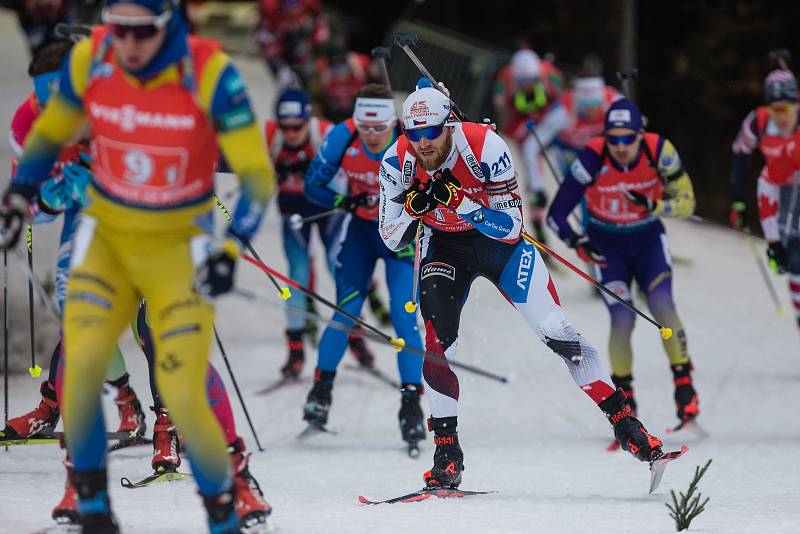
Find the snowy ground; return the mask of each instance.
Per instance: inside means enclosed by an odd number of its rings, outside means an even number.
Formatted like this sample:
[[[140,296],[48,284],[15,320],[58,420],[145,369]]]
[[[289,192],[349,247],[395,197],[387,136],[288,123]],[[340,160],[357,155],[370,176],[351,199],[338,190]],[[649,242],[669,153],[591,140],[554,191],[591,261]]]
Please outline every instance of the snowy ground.
[[[250,304],[230,296],[219,303],[218,327],[266,452],[253,455],[251,466],[275,510],[269,522],[279,533],[390,532],[439,529],[461,533],[508,532],[577,533],[667,533],[675,530],[665,507],[670,489],[685,490],[695,466],[714,460],[700,487],[711,498],[706,511],[692,524],[692,531],[707,533],[800,533],[800,466],[793,460],[800,452],[800,424],[790,411],[800,388],[800,347],[792,318],[776,316],[745,240],[732,232],[678,221],[668,225],[674,257],[676,298],[688,335],[702,411],[701,420],[712,436],[698,443],[687,439],[689,454],[669,467],[659,492],[647,495],[648,469],[624,453],[606,453],[610,430],[601,414],[573,384],[563,364],[539,342],[497,292],[485,280],[476,282],[462,318],[461,361],[502,373],[513,372],[516,380],[505,386],[461,372],[460,436],[466,457],[464,488],[498,490],[499,494],[471,499],[376,507],[359,506],[356,497],[387,498],[420,487],[422,472],[429,467],[433,445],[425,444],[421,459],[409,460],[403,451],[397,427],[398,394],[373,378],[345,368],[337,378],[331,422],[340,435],[320,437],[301,443],[294,438],[302,430],[301,409],[310,383],[293,386],[265,397],[254,393],[274,380],[285,355],[282,312],[278,307]],[[143,447],[111,454],[109,464],[112,499],[124,532],[144,533],[204,532],[204,516],[191,480],[131,491],[118,486],[120,476],[138,479],[149,474],[150,448]],[[56,446],[29,446],[0,451],[0,532],[21,533],[48,526],[51,507],[61,498],[64,476],[61,453]],[[641,321],[634,337],[639,408],[644,423],[656,434],[675,423],[670,372],[656,329]],[[603,305],[578,278],[562,271],[554,276],[564,307],[575,325],[605,353],[608,319]],[[16,79],[4,68],[1,113],[5,121],[28,88],[16,78],[24,75],[21,53],[6,55],[4,67],[14,66]],[[275,214],[271,212],[255,245],[267,263],[284,270]],[[38,403],[38,385],[26,376],[12,377],[10,413],[15,416]],[[128,335],[122,344],[136,390],[149,403],[144,360]],[[270,85],[258,64],[243,66],[261,113],[269,108]],[[260,272],[242,263],[239,284],[267,296],[274,293]],[[9,19],[1,16],[3,50],[21,47]],[[381,369],[394,373],[394,351],[373,344]],[[236,399],[232,398],[240,431],[252,451],[257,450]],[[320,292],[333,296],[332,283],[320,272]],[[785,306],[790,309],[783,280],[775,280]],[[106,398],[109,423],[117,425],[113,404]],[[229,378],[215,349],[213,359],[225,379]]]

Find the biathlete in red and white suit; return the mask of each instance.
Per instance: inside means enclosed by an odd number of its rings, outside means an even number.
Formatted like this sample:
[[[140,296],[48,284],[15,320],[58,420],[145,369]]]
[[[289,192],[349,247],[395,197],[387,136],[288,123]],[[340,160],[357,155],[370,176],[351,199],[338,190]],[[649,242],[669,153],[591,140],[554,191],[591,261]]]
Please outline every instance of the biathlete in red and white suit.
[[[644,461],[659,453],[660,440],[648,434],[640,422],[632,417],[622,392],[616,390],[595,349],[572,326],[563,313],[553,281],[535,246],[520,238],[523,222],[516,173],[507,145],[493,130],[478,124],[457,122],[451,115],[450,99],[423,78],[403,106],[404,134],[384,155],[381,170],[380,234],[387,246],[398,251],[412,241],[422,223],[420,283],[422,314],[426,329],[426,359],[423,369],[431,410],[429,427],[435,434],[434,467],[424,475],[427,486],[459,486],[464,459],[457,435],[458,379],[447,363],[457,352],[460,314],[473,280],[480,275],[492,281],[549,348],[562,357],[576,383],[593,399],[608,416],[623,447]]]

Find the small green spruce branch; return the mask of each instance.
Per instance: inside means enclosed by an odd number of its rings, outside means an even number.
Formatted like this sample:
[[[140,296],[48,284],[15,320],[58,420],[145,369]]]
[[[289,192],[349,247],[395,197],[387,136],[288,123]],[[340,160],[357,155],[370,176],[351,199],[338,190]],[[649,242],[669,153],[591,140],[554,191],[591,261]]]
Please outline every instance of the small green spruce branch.
[[[702,469],[697,465],[694,477],[686,493],[679,493],[680,499],[677,498],[674,490],[671,490],[672,504],[665,503],[665,505],[670,511],[670,516],[674,519],[677,531],[687,530],[691,522],[696,516],[703,512],[709,499],[708,497],[700,503],[702,496],[698,491],[696,495],[697,485],[705,473],[713,460],[709,460]]]

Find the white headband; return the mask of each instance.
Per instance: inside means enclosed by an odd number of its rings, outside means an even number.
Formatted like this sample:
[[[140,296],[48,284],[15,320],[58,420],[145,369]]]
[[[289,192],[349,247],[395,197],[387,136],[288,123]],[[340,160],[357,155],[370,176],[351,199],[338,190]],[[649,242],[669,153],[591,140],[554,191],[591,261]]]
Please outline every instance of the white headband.
[[[387,122],[396,118],[396,113],[393,99],[379,98],[363,98],[361,97],[356,99],[355,107],[353,115],[354,120],[358,122]]]

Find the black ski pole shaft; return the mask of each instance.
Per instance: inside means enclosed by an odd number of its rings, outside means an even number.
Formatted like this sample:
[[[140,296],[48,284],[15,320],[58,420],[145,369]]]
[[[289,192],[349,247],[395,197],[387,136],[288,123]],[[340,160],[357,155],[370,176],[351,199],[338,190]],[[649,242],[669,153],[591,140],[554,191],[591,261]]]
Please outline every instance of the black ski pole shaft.
[[[253,424],[237,382],[228,359],[226,352],[219,336],[215,324],[213,330],[216,341],[224,362],[226,366],[233,385],[241,405],[247,421],[252,433],[257,446],[260,452],[263,452],[264,450],[260,443],[259,439]]]
[[[527,129],[533,136],[539,147],[541,154],[547,165],[552,175],[558,184],[560,186],[562,181],[560,177],[546,152],[546,149],[536,131],[533,121],[529,121],[527,124]]]
[[[433,76],[410,47],[418,43],[417,35],[412,33],[410,34],[398,34],[394,36],[394,43],[403,50],[410,59],[425,77],[429,79],[433,87],[449,98],[454,113],[461,121],[467,121],[466,117],[457,104],[450,95],[446,93]]]
[[[791,59],[791,55],[790,51],[786,48],[781,48],[770,51],[770,57],[777,61],[780,67],[785,70],[791,70],[788,65],[788,61]]]
[[[455,361],[446,362],[452,367],[464,370],[505,384],[510,381],[510,376],[502,375],[467,364]],[[349,333],[353,332],[356,327],[355,325],[347,325],[338,321],[324,318],[310,311],[294,307],[294,312],[328,325],[335,329]],[[275,305],[279,303],[247,290],[239,288],[235,288],[232,293],[249,301],[271,305]],[[438,364],[444,365],[443,356],[439,354],[417,349],[413,347],[405,347],[408,351],[423,358]],[[370,331],[363,331],[361,335],[370,340],[397,348],[392,342],[386,340],[384,335],[379,336]]]
[[[618,79],[621,83],[623,92],[627,98],[631,98],[631,85],[632,81],[638,80],[638,69],[633,68],[619,71],[616,74]]]
[[[279,295],[283,300],[287,300],[290,298],[291,294],[290,290],[286,287],[282,287],[270,273],[265,273],[277,290]],[[232,222],[232,217],[229,211],[223,203],[219,196],[215,195],[215,198],[217,205],[228,222]],[[258,258],[258,255],[249,242],[247,242],[246,247],[254,257]]]
[[[3,309],[3,327],[4,349],[4,428],[7,427],[8,421],[9,388],[8,371],[9,350],[8,329],[8,313],[9,309],[8,296],[8,263],[7,259],[8,251],[4,248],[3,253],[4,278],[3,289],[4,304]],[[8,452],[8,445],[4,448]]]
[[[35,350],[35,326],[33,286],[33,280],[28,276],[28,295],[29,307],[30,339],[31,365],[28,371],[32,378],[36,378],[40,376],[41,372],[41,367],[36,364]],[[26,234],[27,252],[28,267],[33,273],[33,265],[32,224],[27,224]]]
[[[289,224],[290,228],[295,229],[300,229],[304,224],[328,217],[342,211],[341,208],[334,208],[312,215],[305,217],[295,218],[300,214],[295,214],[289,217]]]
[[[768,272],[766,267],[762,261],[762,257],[757,248],[755,241],[752,235],[748,235],[748,242],[755,261],[759,269],[759,271],[778,314],[779,315],[785,315],[785,309],[780,300]]]

